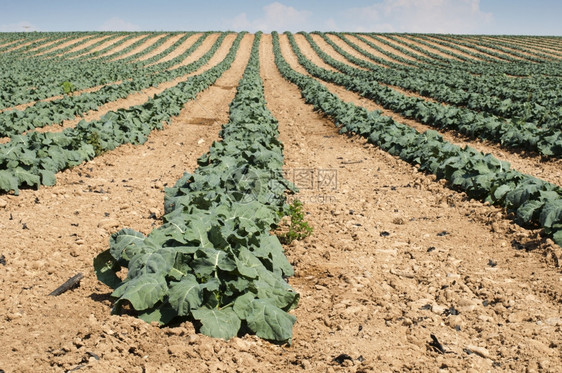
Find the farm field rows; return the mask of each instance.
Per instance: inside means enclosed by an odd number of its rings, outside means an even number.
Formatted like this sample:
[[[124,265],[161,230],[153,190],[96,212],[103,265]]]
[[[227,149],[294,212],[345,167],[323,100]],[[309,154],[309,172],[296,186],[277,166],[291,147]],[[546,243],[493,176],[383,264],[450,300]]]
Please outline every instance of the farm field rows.
[[[562,38],[538,37],[326,33],[270,34],[181,32],[0,34],[0,225],[4,238],[0,246],[0,369],[7,371],[122,371],[126,372],[235,371],[402,371],[406,370],[557,371],[562,363],[562,274],[560,270],[562,248]],[[269,232],[278,220],[268,217],[281,207],[261,199],[271,197],[270,183],[285,183],[276,176],[259,187],[265,194],[253,195],[254,226],[243,222],[249,209],[223,202],[222,189],[231,184],[228,167],[277,174],[277,162],[283,163],[284,177],[300,189],[288,199],[300,199],[314,234],[283,246],[290,269],[274,249],[265,256],[257,252],[276,240]],[[92,262],[110,246],[110,236],[128,227],[148,243],[137,244],[136,259],[118,259],[112,242],[112,257],[129,266],[129,277],[115,293],[145,315],[168,311],[183,317],[176,327],[152,325],[130,315],[112,315],[111,289],[97,279]],[[141,258],[156,243],[175,251],[165,275]],[[137,301],[134,278],[141,272],[159,289],[171,289],[169,294],[140,292],[143,302]],[[80,286],[54,298],[47,294],[78,272],[84,273]],[[209,219],[200,240],[187,237],[206,209]],[[231,336],[246,328],[250,333],[224,341],[195,332],[199,321],[205,334]],[[181,291],[197,279],[200,299]],[[219,323],[209,323],[203,308],[214,307]],[[183,219],[182,238],[169,229]],[[290,345],[270,343],[253,334],[283,342],[291,340]],[[174,260],[189,260],[195,272]],[[226,235],[231,219],[240,219]],[[257,321],[258,309],[269,317]],[[233,321],[237,328],[219,327]],[[211,252],[218,253],[211,267]]]

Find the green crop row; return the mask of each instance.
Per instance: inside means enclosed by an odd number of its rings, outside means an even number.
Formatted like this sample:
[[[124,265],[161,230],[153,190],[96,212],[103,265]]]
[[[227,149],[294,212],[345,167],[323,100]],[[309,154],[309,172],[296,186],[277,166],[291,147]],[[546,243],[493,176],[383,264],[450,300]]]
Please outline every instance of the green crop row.
[[[508,119],[534,124],[539,127],[551,127],[555,130],[562,129],[562,108],[560,104],[561,98],[560,93],[561,89],[558,85],[554,90],[546,92],[552,94],[551,100],[547,100],[545,95],[540,95],[544,98],[535,97],[528,91],[519,96],[520,100],[515,101],[510,98],[501,98],[479,93],[469,90],[454,88],[449,84],[442,84],[450,80],[455,80],[455,74],[450,71],[440,71],[436,69],[383,69],[366,60],[354,56],[346,52],[331,41],[325,34],[321,34],[324,38],[328,42],[350,61],[377,73],[377,79],[387,84],[395,85],[399,87],[439,101],[458,106],[462,106],[472,110],[482,111]],[[347,39],[348,44],[362,54],[368,53]],[[479,81],[481,86],[489,85],[485,79],[474,79]],[[546,91],[544,85],[541,90]]]
[[[562,157],[562,133],[552,128],[540,128],[530,123],[521,123],[502,120],[494,116],[484,115],[462,107],[446,106],[414,97],[407,96],[397,91],[377,83],[379,81],[387,83],[386,75],[372,71],[362,70],[336,60],[320,49],[308,34],[304,34],[309,42],[318,55],[327,63],[344,73],[333,72],[323,69],[311,63],[299,50],[293,36],[289,32],[288,37],[295,52],[299,58],[299,62],[313,75],[322,79],[345,87],[364,96],[393,111],[399,113],[405,117],[415,119],[425,124],[441,128],[453,129],[470,136],[483,138],[495,141],[508,148],[521,148],[538,152],[543,155],[558,158]],[[341,49],[340,53],[347,53]]]
[[[121,313],[125,304],[132,306],[135,315],[148,322],[156,321],[162,324],[187,320],[195,322],[200,332],[213,337],[228,339],[240,334],[253,333],[264,339],[280,342],[290,342],[295,317],[287,312],[297,305],[299,296],[284,279],[294,273],[284,254],[279,240],[269,233],[279,221],[280,217],[287,209],[284,194],[291,184],[282,177],[283,147],[278,138],[277,121],[267,109],[259,69],[259,45],[261,33],[255,35],[250,59],[230,107],[230,120],[221,130],[222,141],[213,143],[208,153],[199,158],[199,166],[193,174],[186,173],[172,188],[166,190],[164,224],[146,236],[129,229],[124,229],[112,235],[109,249],[101,253],[93,262],[99,279],[114,289],[112,295],[116,300],[113,313]],[[128,267],[126,279],[120,279],[117,274],[122,267]]]

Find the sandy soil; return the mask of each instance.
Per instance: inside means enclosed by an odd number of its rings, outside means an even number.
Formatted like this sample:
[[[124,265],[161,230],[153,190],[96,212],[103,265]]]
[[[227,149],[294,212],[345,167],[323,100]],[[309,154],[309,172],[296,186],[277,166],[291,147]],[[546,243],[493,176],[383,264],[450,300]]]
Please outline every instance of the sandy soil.
[[[92,38],[85,42],[65,52],[64,54],[69,53],[73,53],[78,51],[83,50],[92,45],[103,40],[105,40],[111,37],[110,35],[104,35],[104,36]],[[60,56],[63,54],[60,54],[56,56]],[[113,40],[110,41],[114,42]]]
[[[358,69],[367,70],[366,68],[360,66],[348,61],[343,56],[336,52],[334,48],[330,45],[319,35],[311,35],[313,39],[319,47],[335,59],[341,62],[345,62]],[[356,56],[360,56],[359,52],[355,51],[340,39],[338,37],[339,42],[335,41],[334,38],[330,39],[336,42],[334,43],[350,53]],[[296,35],[294,39],[298,41],[299,46],[306,44],[309,45],[303,35]]]
[[[398,61],[389,57],[385,54],[371,47],[363,41],[352,35],[349,34],[345,36],[351,41],[359,46],[368,52],[382,59],[388,60],[394,63],[402,63]],[[388,67],[388,66],[381,64],[375,63],[374,61],[370,61],[382,67]]]
[[[219,49],[206,65],[194,72],[160,84],[156,87],[150,87],[140,91],[131,94],[125,98],[116,100],[103,105],[94,110],[85,113],[81,116],[66,120],[59,124],[35,129],[35,131],[42,132],[59,132],[66,128],[73,127],[82,120],[90,121],[99,119],[109,111],[115,110],[141,104],[145,102],[151,97],[188,79],[189,77],[207,70],[221,61],[226,55],[236,35],[228,35]],[[187,58],[171,68],[174,69],[188,64],[195,61],[205,54],[211,47],[218,36],[212,35],[196,50]],[[103,85],[80,91],[74,92],[73,95],[78,95],[82,93],[91,92],[101,89]],[[32,101],[31,103],[23,104],[15,107],[15,109],[22,110],[37,103]],[[41,101],[51,101],[64,97],[62,96],[55,96]],[[8,142],[9,138],[0,138],[0,143]]]
[[[159,60],[153,63],[154,64],[156,64],[166,62],[180,55],[184,52],[190,47],[200,38],[201,34],[202,33],[196,33],[187,39],[179,46],[170,53]],[[150,64],[146,66],[151,66],[152,64]]]
[[[88,54],[102,50],[120,41],[126,37],[126,35],[122,35],[122,36],[113,37],[112,39],[109,39],[100,45],[91,49],[91,50],[77,56],[70,58],[79,58],[84,56],[84,54]]]
[[[0,350],[0,369],[6,372],[217,372],[311,371],[318,372],[431,371],[534,371],[557,372],[562,364],[561,299],[562,294],[561,249],[533,232],[513,224],[500,209],[467,199],[409,165],[356,138],[339,135],[332,123],[303,102],[298,88],[283,80],[274,65],[270,35],[264,35],[261,46],[262,73],[268,106],[278,120],[285,149],[286,168],[297,173],[305,169],[330,171],[338,180],[327,189],[309,189],[298,179],[308,220],[315,229],[313,236],[285,247],[297,275],[289,281],[301,295],[292,345],[277,346],[250,335],[225,341],[198,335],[189,322],[174,328],[153,326],[128,316],[110,316],[110,289],[97,281],[92,268],[92,258],[107,247],[110,234],[125,226],[147,233],[162,222],[163,188],[172,184],[186,171],[194,170],[198,158],[218,136],[220,125],[228,120],[228,107],[248,58],[252,40],[249,34],[243,41],[236,61],[214,86],[197,96],[165,130],[154,132],[143,146],[123,146],[83,165],[59,174],[57,186],[23,191],[20,196],[0,196],[0,231],[5,232],[0,248]],[[54,298],[47,294],[79,271],[85,275],[79,287]]]
[[[514,50],[520,53],[531,55],[538,53],[544,54],[553,58],[560,58],[562,55],[551,49],[544,49],[537,44],[533,44],[522,41],[517,40],[517,41],[509,38],[495,37],[484,37],[485,40],[492,43],[496,40],[502,41],[518,47],[524,48],[528,51],[533,53],[526,53],[526,51],[522,51],[518,49],[511,48],[506,46],[502,46],[502,47]]]
[[[106,57],[114,54],[119,52],[135,43],[140,40],[146,37],[148,35],[142,34],[141,34],[126,41],[122,44],[113,49],[110,50],[103,54],[98,56],[97,58]]]
[[[155,36],[148,39],[143,43],[127,53],[118,57],[118,58],[113,59],[110,61],[117,61],[126,58],[142,51],[156,43],[161,38],[165,37],[165,34],[160,34]]]
[[[89,35],[87,35],[80,37],[76,38],[74,37],[70,37],[69,40],[52,48],[49,49],[36,54],[34,55],[38,56],[41,56],[45,54],[54,52],[56,51],[67,47],[81,41],[85,39],[89,39],[93,36]],[[82,46],[78,46],[79,49]],[[95,38],[93,39],[97,39],[99,38]]]
[[[28,50],[32,51],[41,47],[49,45],[55,42],[57,40],[53,41],[50,41],[45,43],[46,38],[37,38],[39,39],[34,39],[24,43],[18,45],[7,50],[6,52],[16,51],[17,50],[25,47],[36,42],[42,41],[44,43],[39,46]]]
[[[143,61],[152,57],[162,52],[173,45],[175,43],[182,37],[186,34],[179,34],[172,36],[161,45],[157,48],[151,52],[139,58],[138,61]]]

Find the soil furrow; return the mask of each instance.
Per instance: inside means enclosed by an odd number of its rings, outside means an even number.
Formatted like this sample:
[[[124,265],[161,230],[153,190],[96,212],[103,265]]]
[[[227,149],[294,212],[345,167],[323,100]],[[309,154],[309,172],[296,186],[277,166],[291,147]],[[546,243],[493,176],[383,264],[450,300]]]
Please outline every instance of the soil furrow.
[[[110,50],[105,53],[93,58],[98,58],[107,57],[117,53],[125,49],[148,35],[144,34],[139,34],[139,35],[130,39],[126,41],[122,44],[113,49]]]
[[[66,58],[64,56],[68,53],[73,53],[77,51],[82,50],[92,45],[93,44],[98,42],[104,39],[106,39],[110,37],[110,35],[105,35],[91,39],[61,54],[56,55],[56,57],[62,58]],[[112,42],[116,42],[113,40],[112,38]]]
[[[84,56],[84,54],[87,54],[97,52],[102,50],[116,43],[117,43],[126,37],[127,37],[127,35],[123,35],[107,41],[96,47],[95,47],[89,51],[86,52],[77,56],[72,57],[73,59],[76,58],[80,58]]]
[[[111,60],[112,62],[117,61],[124,59],[141,52],[147,48],[151,46],[157,42],[157,41],[165,36],[165,34],[159,34],[150,38],[143,43],[127,53]]]
[[[346,59],[341,55],[319,35],[311,34],[312,38],[320,48],[328,53],[335,59],[341,62],[344,62],[354,67],[355,68],[363,70],[368,70],[365,68],[357,65],[351,62]],[[297,39],[295,34],[295,40],[300,41],[299,46],[304,45],[308,45],[308,48],[312,49],[310,45],[306,39],[301,35],[297,35],[301,37]],[[344,44],[342,40],[338,38],[342,44]],[[348,46],[349,49],[353,49],[352,48]],[[359,52],[353,51],[357,54]]]
[[[91,38],[92,35],[87,35],[80,37],[76,38],[72,37],[66,42],[65,42],[47,50],[41,52],[34,55],[35,57],[42,56],[45,54],[51,53],[64,48],[68,47],[68,46],[76,43],[88,38]]]
[[[363,59],[375,64],[380,65],[371,61],[365,56],[353,48],[343,40],[333,35],[327,35],[330,40],[331,40],[338,46],[348,53],[357,58]],[[339,54],[330,46],[330,55]],[[409,56],[408,60],[414,61],[416,60]],[[325,41],[320,38],[313,39],[316,41],[320,40]],[[350,62],[344,58],[344,61],[349,64]],[[325,45],[328,46],[327,42]],[[357,67],[358,65],[353,64]]]
[[[349,40],[373,55],[382,59],[398,64],[405,65],[404,63],[392,58],[385,54],[373,48],[355,36],[351,34],[344,34]],[[388,68],[390,66],[379,64],[373,61],[369,61],[376,64],[382,67]]]
[[[183,43],[170,53],[159,60],[151,64],[145,66],[147,66],[147,67],[151,66],[155,64],[163,63],[173,59],[180,55],[184,52],[190,47],[201,37],[201,33],[197,33],[187,38]]]
[[[499,62],[510,62],[504,58],[489,53],[484,51],[479,50],[469,46],[458,44],[454,40],[450,39],[443,40],[443,41],[457,46],[464,49],[477,54],[484,55],[489,58],[495,59]],[[444,48],[451,49],[454,53],[461,52],[456,49],[447,47],[440,45],[441,39],[434,38],[430,35],[426,35],[428,39],[423,40],[427,42],[435,41],[435,44],[440,46]],[[498,51],[493,51],[493,53],[497,52],[502,53]],[[482,48],[486,50],[490,50],[483,47]]]
[[[7,53],[21,49],[27,47],[27,46],[36,42],[44,41],[48,38],[37,38],[39,39],[34,39],[24,43],[20,44],[9,49],[2,53]],[[54,43],[59,40],[55,40],[53,41],[45,42],[39,46],[31,49],[28,50],[32,51],[37,49]]]
[[[406,55],[398,50],[393,48],[388,45],[384,43],[383,43],[367,34],[363,35],[360,35],[363,37],[373,44],[386,51],[397,56],[410,60],[415,61],[415,59],[411,57]],[[389,56],[387,56],[383,58],[385,58],[393,62],[403,64],[405,63],[398,61],[394,59]],[[370,51],[373,49],[366,49]],[[382,35],[376,35],[380,37]],[[356,40],[360,41],[361,40],[355,39]]]
[[[157,48],[151,52],[147,54],[140,57],[137,61],[143,61],[148,59],[162,52],[173,45],[175,43],[182,37],[185,35],[183,34],[178,34],[171,37],[167,40],[161,45]]]

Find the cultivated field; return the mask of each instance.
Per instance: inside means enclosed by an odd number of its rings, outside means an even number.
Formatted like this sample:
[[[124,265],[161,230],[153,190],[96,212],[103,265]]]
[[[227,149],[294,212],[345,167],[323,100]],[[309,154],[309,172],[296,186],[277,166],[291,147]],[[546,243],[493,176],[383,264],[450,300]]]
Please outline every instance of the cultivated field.
[[[562,355],[562,37],[443,35],[430,34],[126,32],[122,33],[0,33],[0,233],[0,372],[55,372],[316,371],[325,372],[418,371],[561,371]],[[287,243],[289,202],[301,200],[305,220],[313,229],[311,236]],[[55,297],[48,294],[77,273],[84,274],[79,285]]]

